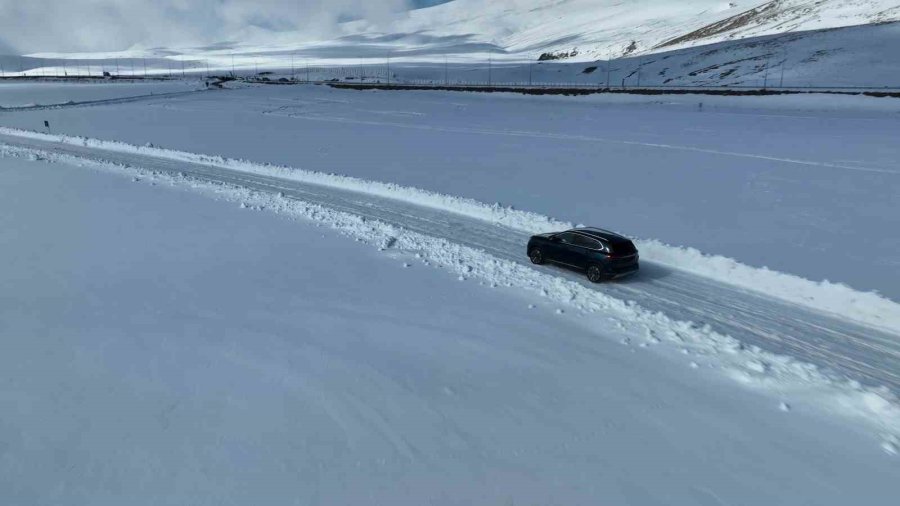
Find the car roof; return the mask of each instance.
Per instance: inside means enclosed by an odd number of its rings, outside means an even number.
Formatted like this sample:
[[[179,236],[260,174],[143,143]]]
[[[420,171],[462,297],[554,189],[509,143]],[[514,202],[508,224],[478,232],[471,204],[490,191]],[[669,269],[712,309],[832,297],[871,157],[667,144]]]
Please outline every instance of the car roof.
[[[590,237],[611,242],[616,242],[627,241],[627,238],[619,234],[599,228],[591,227],[584,227],[580,228],[571,229],[570,232],[573,232]]]

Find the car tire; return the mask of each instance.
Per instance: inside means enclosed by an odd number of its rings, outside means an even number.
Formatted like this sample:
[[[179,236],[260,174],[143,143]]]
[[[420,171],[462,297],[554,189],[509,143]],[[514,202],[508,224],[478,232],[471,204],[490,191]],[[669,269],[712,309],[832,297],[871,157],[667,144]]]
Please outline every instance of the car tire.
[[[593,283],[597,283],[601,282],[604,278],[604,274],[602,268],[595,264],[589,266],[586,273],[589,281]]]
[[[529,254],[529,257],[532,263],[536,265],[540,265],[544,263],[544,258],[542,252],[539,248],[533,248]]]

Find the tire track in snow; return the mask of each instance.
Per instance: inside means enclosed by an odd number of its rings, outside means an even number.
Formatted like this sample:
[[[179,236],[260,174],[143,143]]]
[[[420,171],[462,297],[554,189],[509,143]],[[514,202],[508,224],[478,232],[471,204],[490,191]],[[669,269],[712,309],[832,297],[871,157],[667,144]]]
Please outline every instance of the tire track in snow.
[[[211,89],[197,89],[193,90],[178,92],[171,92],[155,94],[148,94],[108,99],[103,99],[83,101],[72,101],[54,104],[38,104],[34,105],[6,107],[0,106],[0,113],[5,112],[16,112],[74,108],[100,106],[138,102],[153,99],[165,99],[181,97],[203,92],[214,91]]]
[[[267,111],[263,114],[278,115],[305,120],[367,125],[372,126],[382,126],[453,133],[506,136],[592,142],[648,147],[669,150],[693,152],[723,156],[771,161],[794,165],[883,174],[900,175],[900,170],[856,166],[839,163],[778,157],[759,154],[736,152],[690,146],[647,142],[582,135],[560,134],[549,132],[505,130],[463,127],[450,127],[412,124],[399,122],[366,120],[316,114],[287,114],[277,111]]]

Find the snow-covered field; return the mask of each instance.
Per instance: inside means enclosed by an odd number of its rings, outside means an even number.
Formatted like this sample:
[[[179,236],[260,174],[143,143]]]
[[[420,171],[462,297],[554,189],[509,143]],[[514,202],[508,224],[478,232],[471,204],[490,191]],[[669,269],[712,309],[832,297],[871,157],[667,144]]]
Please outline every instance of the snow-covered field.
[[[583,313],[536,294],[456,278],[400,251],[383,253],[308,222],[241,208],[235,199],[254,200],[234,190],[124,169],[103,173],[90,167],[0,158],[0,265],[0,316],[4,353],[0,355],[3,412],[0,496],[7,504],[248,504],[494,504],[501,503],[760,504],[845,504],[864,498],[866,504],[893,504],[899,460],[881,449],[866,424],[853,425],[813,399],[737,389],[716,370],[714,357],[680,357],[676,347],[597,314]],[[193,187],[200,195],[176,189]]]
[[[799,97],[531,97],[430,92],[403,93],[342,91],[320,86],[290,86],[221,91],[90,108],[78,107],[4,113],[0,125],[37,130],[49,119],[56,133],[158,146],[390,182],[524,209],[569,222],[600,225],[636,236],[733,258],[750,265],[795,274],[812,280],[841,282],[861,291],[876,290],[895,300],[900,299],[900,271],[898,261],[900,216],[896,213],[900,149],[894,137],[900,122],[900,100],[871,98],[819,96]]]
[[[96,82],[22,81],[18,82],[12,81],[0,82],[0,108],[14,108],[43,107],[62,104],[90,102],[100,100],[124,99],[144,96],[187,92],[204,88],[203,83],[179,81],[161,82]]]
[[[122,101],[117,87],[110,102],[0,112],[0,140],[0,269],[0,356],[1,439],[0,503],[134,503],[469,504],[473,503],[796,504],[891,504],[896,495],[900,428],[900,327],[897,218],[899,101],[861,97],[533,97],[425,92],[358,92],[315,86],[244,88]],[[592,286],[579,274],[528,265],[523,249],[529,233],[570,223],[599,225],[641,238],[642,273],[622,282]],[[39,129],[50,120],[54,136],[25,131]]]

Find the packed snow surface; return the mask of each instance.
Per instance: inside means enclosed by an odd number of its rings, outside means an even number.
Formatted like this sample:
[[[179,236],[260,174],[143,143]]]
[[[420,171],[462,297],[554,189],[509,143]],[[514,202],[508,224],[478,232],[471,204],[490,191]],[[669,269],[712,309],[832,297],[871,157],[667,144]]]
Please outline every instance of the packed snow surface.
[[[53,154],[51,165],[34,156],[0,159],[0,280],[0,335],[8,352],[0,355],[3,454],[0,493],[5,503],[130,504],[188,503],[195,504],[299,503],[309,504],[620,503],[846,504],[864,497],[867,504],[891,504],[897,493],[896,439],[836,415],[851,398],[791,381],[771,383],[778,361],[766,354],[735,348],[730,356],[748,362],[736,373],[760,392],[737,389],[719,373],[726,362],[708,354],[709,345],[650,332],[625,305],[579,307],[556,297],[569,281],[561,280],[549,294],[488,284],[488,276],[514,266],[447,263],[484,255],[366,219],[294,199],[290,188],[279,194]],[[554,273],[525,270],[521,279],[552,281]]]
[[[878,291],[892,300],[900,300],[900,242],[896,195],[900,192],[900,151],[894,133],[900,125],[900,101],[863,97],[807,96],[749,97],[531,97],[430,92],[403,93],[343,91],[317,86],[253,88],[138,101],[101,107],[71,107],[3,113],[1,125],[36,130],[48,119],[57,133],[243,159],[402,185],[524,210],[554,218],[559,225],[571,223],[601,226],[637,237],[733,259],[758,269],[762,267],[812,280],[846,284],[858,292]],[[741,276],[724,259],[719,267],[724,277]],[[693,259],[680,265],[690,270]],[[686,250],[681,258],[697,256]]]

